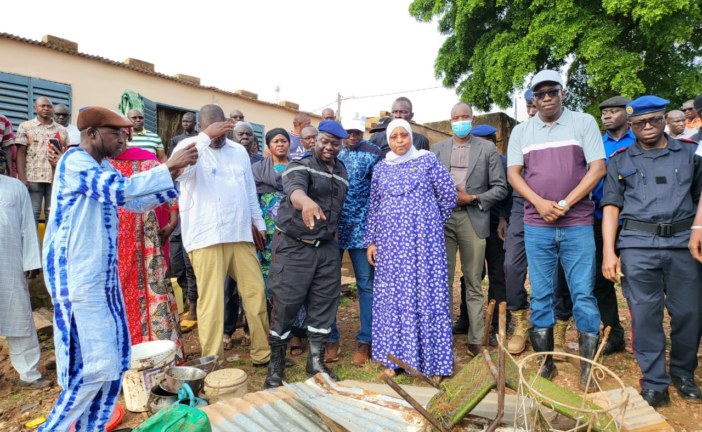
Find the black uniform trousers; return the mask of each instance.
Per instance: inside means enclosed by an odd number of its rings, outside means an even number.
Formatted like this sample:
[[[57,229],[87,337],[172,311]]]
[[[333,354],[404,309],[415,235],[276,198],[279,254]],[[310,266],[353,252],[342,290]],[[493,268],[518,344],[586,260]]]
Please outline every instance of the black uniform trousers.
[[[270,289],[272,306],[270,329],[270,345],[274,346],[286,343],[291,336],[292,325],[302,304],[307,306],[307,316],[304,325],[307,329],[307,336],[310,341],[325,342],[330,336],[332,323],[335,319],[339,302],[341,275],[341,261],[337,242],[333,240],[323,242],[316,248],[277,231],[274,236],[273,256],[269,271],[268,284]]]
[[[197,285],[195,275],[188,255],[183,248],[182,239],[181,235],[174,235],[170,237],[169,244],[171,267],[171,272],[177,279],[178,284],[181,288],[189,301],[194,302],[198,300]]]
[[[507,302],[508,310],[512,311],[530,308],[525,285],[528,269],[524,237],[524,199],[515,195],[508,225],[506,229],[504,245],[505,255],[504,266]],[[554,296],[555,315],[558,320],[568,320],[572,315],[572,301],[563,269],[559,264],[557,275],[558,279]]]
[[[619,320],[618,306],[614,283],[606,279],[602,272],[603,251],[602,222],[596,218],[593,227],[595,239],[596,251],[595,281],[593,295],[596,297],[601,318],[604,327],[611,326],[611,332],[608,340],[613,344],[617,344],[624,341],[624,330]]]
[[[692,377],[697,365],[697,359],[699,326],[700,288],[702,274],[700,267],[687,249],[626,248],[620,250],[623,277],[622,288],[630,310],[632,321],[632,343],[635,356],[643,375],[641,382],[642,388],[660,391],[667,389],[670,383],[670,377],[666,371],[666,336],[663,329],[663,309],[665,305],[671,318],[670,376]]]

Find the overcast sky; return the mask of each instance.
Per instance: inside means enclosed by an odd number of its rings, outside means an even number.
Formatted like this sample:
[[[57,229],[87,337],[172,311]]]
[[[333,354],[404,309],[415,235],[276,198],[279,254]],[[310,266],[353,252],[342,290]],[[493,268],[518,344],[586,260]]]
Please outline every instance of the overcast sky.
[[[400,95],[408,96],[414,104],[415,122],[426,122],[447,119],[452,105],[458,101],[454,90],[443,88],[434,75],[434,61],[444,38],[436,29],[436,23],[419,23],[408,14],[409,0],[376,0],[332,1],[308,0],[296,2],[280,0],[228,1],[201,0],[185,2],[181,0],[161,1],[104,2],[80,0],[63,2],[36,0],[30,4],[17,1],[3,4],[3,31],[39,41],[44,34],[52,34],[79,43],[79,51],[119,61],[132,57],[154,63],[157,72],[170,75],[181,73],[201,77],[201,84],[231,91],[243,89],[259,94],[259,99],[269,101],[286,100],[298,103],[302,110],[320,113],[325,106],[336,108],[337,92],[347,99],[341,105],[342,116],[377,116],[380,110],[389,110],[393,100]],[[520,110],[520,119],[526,115]]]

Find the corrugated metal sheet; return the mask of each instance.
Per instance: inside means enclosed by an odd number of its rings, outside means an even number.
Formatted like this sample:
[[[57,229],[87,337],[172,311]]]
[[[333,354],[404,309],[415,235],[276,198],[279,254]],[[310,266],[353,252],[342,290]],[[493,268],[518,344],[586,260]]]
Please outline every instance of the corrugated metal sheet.
[[[225,400],[204,408],[211,422],[213,431],[278,432],[323,432],[342,430],[355,432],[394,431],[412,432],[429,430],[426,421],[402,399],[371,393],[362,389],[339,386],[324,375],[318,375],[304,383],[287,384],[281,388],[248,394],[244,397]]]

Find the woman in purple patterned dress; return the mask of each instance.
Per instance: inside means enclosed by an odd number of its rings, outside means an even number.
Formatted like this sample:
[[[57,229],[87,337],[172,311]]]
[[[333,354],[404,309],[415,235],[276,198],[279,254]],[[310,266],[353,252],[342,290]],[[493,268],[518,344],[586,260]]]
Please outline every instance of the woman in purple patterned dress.
[[[372,355],[374,361],[380,361],[388,368],[385,373],[393,376],[398,366],[388,360],[387,355],[392,354],[426,375],[434,377],[437,381],[452,374],[453,355],[446,252],[443,227],[456,204],[457,194],[449,173],[438,159],[430,152],[414,149],[411,127],[406,121],[398,119],[390,123],[386,132],[391,151],[375,168],[372,181],[371,199],[365,242],[368,248],[368,260],[375,268],[372,333],[373,346]]]

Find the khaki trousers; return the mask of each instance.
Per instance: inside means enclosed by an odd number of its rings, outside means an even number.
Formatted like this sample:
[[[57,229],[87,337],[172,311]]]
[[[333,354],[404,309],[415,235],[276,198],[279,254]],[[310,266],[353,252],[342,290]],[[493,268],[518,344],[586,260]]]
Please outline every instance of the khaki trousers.
[[[482,271],[484,267],[486,240],[479,237],[474,230],[467,211],[463,210],[458,210],[453,212],[451,217],[444,227],[448,266],[449,287],[450,291],[449,296],[450,304],[452,308],[453,290],[457,251],[460,252],[461,266],[465,283],[467,309],[469,322],[468,344],[482,344],[484,324],[484,315],[483,310],[484,296],[481,284]]]
[[[221,362],[224,358],[223,342],[224,320],[224,286],[225,276],[228,275],[237,281],[238,286],[251,335],[251,347],[250,354],[253,364],[267,363],[270,358],[270,349],[268,343],[268,335],[269,329],[263,278],[259,262],[253,244],[248,242],[218,244],[191,251],[189,255],[198,283],[198,299],[197,308],[199,337],[203,356],[216,355]]]

